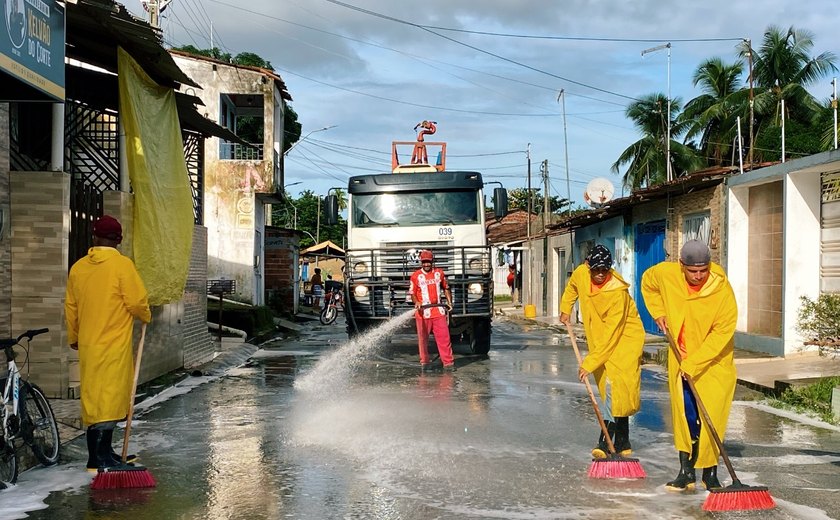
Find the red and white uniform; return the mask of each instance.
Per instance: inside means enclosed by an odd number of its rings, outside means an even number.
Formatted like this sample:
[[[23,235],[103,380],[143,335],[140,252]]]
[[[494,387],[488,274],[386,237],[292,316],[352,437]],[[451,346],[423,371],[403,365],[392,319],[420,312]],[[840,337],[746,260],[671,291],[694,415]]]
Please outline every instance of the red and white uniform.
[[[425,365],[430,362],[428,351],[428,340],[430,332],[434,335],[442,363],[446,366],[454,363],[445,309],[437,306],[422,309],[416,313],[416,323],[418,338],[420,362]],[[427,273],[421,268],[411,275],[409,291],[413,296],[415,302],[419,302],[421,306],[442,303],[441,299],[448,287],[444,273],[441,269],[434,268]]]
[[[420,302],[421,306],[441,303],[441,298],[448,287],[444,273],[441,269],[433,268],[428,274],[421,268],[416,271],[410,278],[410,286],[409,291],[414,297],[416,302]],[[445,317],[445,310],[441,307],[430,307],[421,310],[422,316],[427,319],[438,317]]]

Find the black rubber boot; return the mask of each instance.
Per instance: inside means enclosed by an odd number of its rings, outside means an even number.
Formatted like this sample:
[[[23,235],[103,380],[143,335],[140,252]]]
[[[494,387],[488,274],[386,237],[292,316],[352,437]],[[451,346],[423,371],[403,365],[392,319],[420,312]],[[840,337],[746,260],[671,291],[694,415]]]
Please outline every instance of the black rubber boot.
[[[593,458],[598,459],[606,458],[610,453],[603,431],[601,431],[598,444],[591,452]],[[615,435],[616,423],[607,420],[606,425],[611,441]]]
[[[114,430],[110,429],[108,430],[104,430],[104,435],[103,442],[109,447],[112,458],[116,460],[121,462],[122,457],[121,452],[117,453],[113,448],[113,436]],[[136,454],[128,454],[126,458],[126,462],[129,463],[134,462],[137,458]]]
[[[94,428],[88,428],[86,434],[86,438],[89,454],[89,458],[85,469],[91,472],[95,472],[101,468],[110,468],[119,464],[118,460],[111,456],[111,451],[110,442],[106,442],[106,437],[108,433],[113,434],[113,430],[105,430]]]
[[[696,479],[695,465],[698,454],[698,443],[696,440],[692,442],[692,453],[679,451],[680,465],[680,471],[675,479],[665,484],[667,490],[678,491],[694,490]]]
[[[617,453],[623,457],[630,457],[632,454],[632,448],[629,439],[629,417],[615,417],[615,439],[614,446]]]
[[[723,487],[720,482],[717,476],[717,466],[712,466],[714,467],[703,468],[702,475],[702,482],[706,490],[715,489],[719,489]]]

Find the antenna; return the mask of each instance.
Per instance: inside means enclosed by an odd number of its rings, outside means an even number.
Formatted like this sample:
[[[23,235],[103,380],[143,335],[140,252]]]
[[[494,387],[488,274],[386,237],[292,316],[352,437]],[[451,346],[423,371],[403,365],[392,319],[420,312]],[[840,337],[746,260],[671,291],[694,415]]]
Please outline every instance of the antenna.
[[[598,177],[589,182],[584,193],[584,200],[590,207],[597,208],[603,207],[605,205],[612,199],[615,189],[611,181],[602,177]]]

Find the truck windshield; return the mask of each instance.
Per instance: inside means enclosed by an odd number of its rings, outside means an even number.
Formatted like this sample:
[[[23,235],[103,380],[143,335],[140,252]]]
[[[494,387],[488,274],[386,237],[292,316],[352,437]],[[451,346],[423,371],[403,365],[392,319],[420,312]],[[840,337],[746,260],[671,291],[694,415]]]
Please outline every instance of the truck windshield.
[[[457,224],[474,224],[479,223],[480,200],[477,191],[416,192],[362,194],[352,195],[351,210],[353,225],[359,227],[373,227],[386,225],[399,226],[415,226],[444,223]]]

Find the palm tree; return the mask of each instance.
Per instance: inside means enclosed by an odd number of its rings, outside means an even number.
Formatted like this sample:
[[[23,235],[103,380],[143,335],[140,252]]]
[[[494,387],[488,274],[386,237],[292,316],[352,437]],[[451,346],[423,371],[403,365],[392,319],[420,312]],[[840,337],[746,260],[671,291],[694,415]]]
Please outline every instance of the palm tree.
[[[752,79],[758,92],[755,96],[754,106],[756,114],[763,120],[778,121],[781,99],[785,100],[786,117],[792,117],[802,121],[809,120],[820,105],[806,89],[808,85],[822,78],[832,71],[837,71],[835,55],[831,52],[824,52],[814,57],[810,55],[814,45],[812,32],[791,27],[786,31],[772,24],[765,31],[760,49],[753,51],[754,61]],[[750,50],[746,41],[741,47],[741,57],[747,56]]]
[[[744,66],[740,60],[727,65],[718,57],[704,61],[693,74],[693,84],[700,87],[703,93],[686,104],[681,117],[684,122],[689,123],[689,127],[686,133],[685,142],[700,137],[698,148],[707,162],[718,166],[723,165],[731,145],[737,134],[737,115],[743,115],[748,107],[748,90],[740,88],[740,80]]]
[[[625,114],[642,134],[642,138],[623,151],[611,168],[614,172],[618,173],[622,165],[629,165],[622,179],[625,186],[632,189],[659,184],[666,180],[667,170],[665,159],[667,147],[665,140],[668,125],[665,116],[668,104],[667,98],[662,92],[643,97],[629,105]],[[680,113],[682,102],[679,98],[671,99],[671,154],[672,170],[675,178],[703,166],[696,152],[689,146],[673,140],[673,136],[682,135],[688,129],[689,123],[673,116]]]

